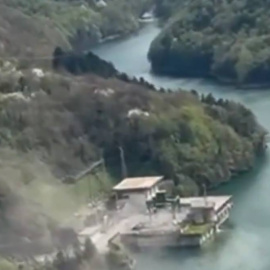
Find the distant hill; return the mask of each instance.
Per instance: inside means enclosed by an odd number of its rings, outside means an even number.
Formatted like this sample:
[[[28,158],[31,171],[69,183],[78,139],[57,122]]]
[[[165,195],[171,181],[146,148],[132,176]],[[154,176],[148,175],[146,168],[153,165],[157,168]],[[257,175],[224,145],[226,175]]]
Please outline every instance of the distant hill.
[[[163,30],[159,36],[153,41],[149,53],[149,58],[152,64],[153,71],[157,73],[188,77],[213,77],[221,81],[242,84],[248,84],[252,83],[261,84],[269,83],[270,65],[270,54],[269,47],[270,41],[269,14],[269,2],[262,0],[257,1],[249,0],[230,0],[220,1],[210,0],[202,1],[198,0],[190,1],[172,1],[160,0],[159,6],[160,10],[160,16],[168,20]]]
[[[22,56],[27,58],[35,56],[46,56],[50,55],[54,47],[58,45],[64,48],[74,48],[78,50],[88,49],[91,45],[95,44],[107,37],[117,35],[122,36],[136,31],[139,27],[138,17],[151,6],[151,0],[128,1],[122,0],[110,0],[105,7],[98,7],[95,1],[88,1],[84,0],[80,1],[64,0],[0,0],[0,57],[11,56]]]
[[[37,56],[47,56],[51,54],[53,47],[60,43],[63,47],[69,46],[63,35],[54,25],[53,22],[48,19],[44,18],[33,17],[17,8],[11,6],[9,1],[0,0],[0,22],[1,26],[0,31],[0,59],[4,57],[21,57],[25,58]]]

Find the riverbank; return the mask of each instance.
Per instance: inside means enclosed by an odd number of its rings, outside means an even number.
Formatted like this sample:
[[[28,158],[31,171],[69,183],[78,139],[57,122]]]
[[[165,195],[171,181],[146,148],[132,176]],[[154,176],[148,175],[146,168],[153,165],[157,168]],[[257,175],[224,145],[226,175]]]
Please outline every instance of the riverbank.
[[[108,42],[118,41],[129,38],[130,37],[137,34],[148,24],[154,23],[156,20],[153,18],[146,19],[142,19],[138,18],[138,22],[140,23],[140,27],[137,29],[136,29],[129,33],[123,35],[119,34],[111,35],[103,38],[87,45],[87,50],[85,51],[91,50],[91,48],[96,48],[99,46]]]
[[[236,92],[237,91],[248,90],[246,91],[253,90],[269,90],[270,88],[270,83],[266,82],[267,83],[237,83],[233,80],[231,80],[226,78],[218,77],[213,76],[215,75],[199,76],[185,76],[185,77],[169,74],[165,74],[161,73],[161,74],[153,72],[150,68],[150,72],[154,77],[167,79],[168,77],[172,80],[181,80],[185,81],[187,80],[191,81],[202,80],[205,82],[209,82],[214,85],[215,85],[219,88],[226,87],[231,89],[234,88]]]

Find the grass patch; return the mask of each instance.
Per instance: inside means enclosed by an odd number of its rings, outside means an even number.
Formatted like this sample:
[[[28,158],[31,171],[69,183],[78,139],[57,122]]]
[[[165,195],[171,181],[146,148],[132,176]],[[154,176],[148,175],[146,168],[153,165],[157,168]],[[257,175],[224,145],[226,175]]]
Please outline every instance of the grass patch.
[[[88,203],[102,199],[111,189],[113,182],[111,178],[106,171],[101,168],[97,171],[95,175],[91,174],[84,177],[72,185],[64,184],[53,176],[49,168],[46,164],[35,159],[33,155],[29,154],[20,154],[7,149],[6,151],[0,151],[2,157],[6,157],[0,160],[0,169],[3,176],[0,180],[0,190],[7,196],[19,196],[23,204],[35,206],[41,212],[62,223],[66,219],[72,217],[73,213],[79,210]]]
[[[37,198],[38,202],[47,214],[56,220],[60,222],[64,219],[67,219],[71,217],[73,213],[77,211],[82,207],[91,202],[95,202],[104,198],[111,189],[112,182],[109,176],[106,172],[98,172],[96,176],[92,175],[88,175],[84,177],[79,181],[72,185],[68,185],[60,183],[57,183],[57,181],[34,181],[24,187],[24,197],[31,198]]]
[[[9,261],[2,258],[0,258],[0,270],[15,270],[17,269],[16,265],[10,262]]]
[[[211,225],[211,224],[206,223],[208,224],[201,224],[197,225],[193,224],[188,226],[188,227],[184,233],[186,235],[195,235],[199,234],[201,235],[205,233],[210,229]]]
[[[99,200],[105,197],[110,191],[112,187],[112,183],[113,183],[111,178],[106,172],[102,171],[101,171],[94,175],[88,175],[79,180],[77,183],[67,188],[67,191],[71,193],[76,198],[79,203],[84,203],[93,200]]]

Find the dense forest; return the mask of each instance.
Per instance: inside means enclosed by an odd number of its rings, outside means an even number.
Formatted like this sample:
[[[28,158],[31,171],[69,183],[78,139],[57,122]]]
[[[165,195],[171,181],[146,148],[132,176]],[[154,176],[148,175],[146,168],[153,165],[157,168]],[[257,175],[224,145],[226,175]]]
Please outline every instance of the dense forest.
[[[115,73],[113,66],[101,60],[104,66],[96,64],[87,66],[79,57],[79,63],[76,57],[65,53],[62,61],[74,67],[80,64],[84,67],[83,74],[89,68],[90,74],[73,77],[48,72],[38,78],[27,72],[16,81],[16,71],[11,71],[9,81],[0,82],[0,89],[4,91],[2,99],[2,110],[0,114],[0,121],[1,125],[0,136],[3,145],[11,146],[22,151],[35,150],[52,166],[57,175],[63,175],[86,165],[104,155],[107,160],[115,164],[120,168],[119,157],[119,146],[124,149],[128,166],[133,174],[132,168],[136,167],[137,174],[144,173],[161,173],[175,180],[179,174],[189,178],[195,183],[205,182],[208,186],[229,179],[232,172],[244,171],[252,167],[256,151],[260,149],[263,140],[264,132],[258,125],[252,112],[240,104],[225,100],[217,100],[210,95],[205,97],[179,90],[175,93],[163,91],[159,92],[153,90],[154,87],[141,80],[129,79],[122,74]],[[86,58],[92,61],[99,58],[93,58],[93,54],[89,53]],[[107,79],[100,77],[102,66]],[[109,67],[109,74],[105,67]]]
[[[0,0],[0,22],[2,30],[0,32],[0,57],[5,57],[7,56],[27,58],[39,56],[49,56],[54,47],[58,45],[68,48],[72,47],[77,50],[83,50],[88,49],[91,44],[97,44],[108,37],[115,36],[123,36],[134,32],[139,29],[140,25],[138,19],[143,13],[151,7],[151,0],[139,0],[135,1],[117,0],[101,1],[91,0],[82,0],[78,1],[68,0]],[[43,59],[39,59],[41,65]],[[98,4],[102,2],[103,6]]]
[[[149,58],[152,64],[153,71],[159,73],[180,76],[212,77],[225,82],[232,82],[240,84],[254,83],[259,84],[269,83],[270,65],[270,52],[269,54],[270,30],[268,20],[270,2],[265,0],[254,1],[252,0],[231,0],[217,1],[213,0],[177,1],[158,0],[159,13],[162,19],[167,21],[163,30],[159,36],[153,41],[149,53]]]

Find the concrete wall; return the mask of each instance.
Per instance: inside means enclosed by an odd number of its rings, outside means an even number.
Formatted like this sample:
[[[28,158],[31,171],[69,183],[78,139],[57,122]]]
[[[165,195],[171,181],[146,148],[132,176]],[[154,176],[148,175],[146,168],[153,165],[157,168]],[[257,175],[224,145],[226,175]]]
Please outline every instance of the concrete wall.
[[[180,240],[179,236],[180,235],[173,232],[172,233],[155,235],[150,235],[146,236],[146,235],[126,234],[121,235],[121,241],[125,244],[129,246],[143,248],[151,248],[155,247],[159,248],[166,247],[178,247],[180,244],[179,240]]]
[[[126,196],[132,200],[135,201],[136,199],[139,201],[140,201],[145,204],[146,200],[149,199],[150,199],[155,196],[157,191],[158,191],[158,184],[157,184],[151,188],[146,190],[142,190],[122,191],[117,192],[117,194],[119,198],[125,196]]]
[[[213,232],[211,235],[210,232],[203,236],[197,235],[188,235],[190,236],[181,235],[178,233],[172,233],[163,235],[141,236],[134,234],[129,234],[121,235],[121,241],[125,244],[132,247],[145,248],[151,248],[155,247],[158,248],[181,247],[198,247],[202,245],[213,236]]]
[[[220,229],[218,228],[229,218],[231,207],[232,209],[232,203],[230,202],[227,204],[221,209],[220,210],[216,215],[216,229]]]
[[[127,201],[128,204],[132,207],[138,211],[142,213],[146,213],[147,210],[146,205],[146,194],[144,193],[130,193],[129,195],[129,199]]]

